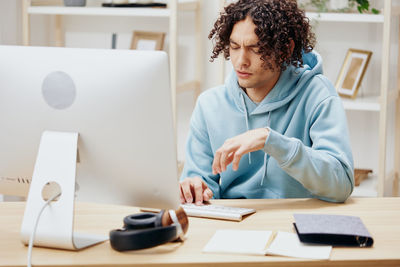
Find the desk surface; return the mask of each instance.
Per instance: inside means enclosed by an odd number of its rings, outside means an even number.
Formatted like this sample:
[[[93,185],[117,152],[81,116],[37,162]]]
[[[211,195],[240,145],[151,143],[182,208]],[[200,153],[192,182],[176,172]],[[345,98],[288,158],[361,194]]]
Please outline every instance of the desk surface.
[[[170,243],[154,248],[138,251],[121,253],[113,250],[110,246],[108,241],[78,252],[34,247],[32,261],[34,266],[145,266],[154,266],[164,264],[171,266],[205,266],[206,264],[232,267],[237,266],[338,266],[400,266],[400,198],[350,198],[343,204],[330,203],[312,199],[252,200],[219,200],[212,203],[225,205],[256,208],[257,212],[240,222],[235,222],[197,218],[190,218],[189,224],[188,239],[183,243]],[[374,246],[370,248],[333,248],[329,261],[319,261],[285,257],[271,256],[255,256],[220,254],[207,254],[200,252],[217,229],[277,230],[293,232],[293,213],[308,213],[335,214],[359,216],[367,227],[374,239]],[[0,266],[26,266],[27,260],[27,248],[21,243],[19,235],[25,204],[24,202],[2,202],[0,206]],[[87,203],[77,203],[75,215],[75,230],[101,234],[108,234],[109,230],[122,227],[122,217],[139,211],[135,208],[123,206],[102,205]]]

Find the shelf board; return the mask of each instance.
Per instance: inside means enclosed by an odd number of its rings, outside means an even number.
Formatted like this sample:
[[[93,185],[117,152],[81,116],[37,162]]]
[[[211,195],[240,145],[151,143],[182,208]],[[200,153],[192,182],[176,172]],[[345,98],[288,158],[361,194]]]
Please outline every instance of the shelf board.
[[[123,16],[146,17],[170,17],[170,9],[152,8],[119,8],[97,7],[76,7],[54,6],[33,6],[28,8],[28,14],[53,15],[74,15],[97,16]]]
[[[361,96],[354,99],[352,99],[341,97],[343,105],[345,110],[351,110],[370,111],[375,111],[379,112],[381,108],[379,96],[367,96],[363,97]]]
[[[351,22],[372,23],[383,23],[384,21],[384,16],[381,14],[377,15],[373,14],[369,14],[347,13],[324,13],[310,12],[306,12],[307,17],[311,20],[323,21],[332,22]]]
[[[97,16],[119,16],[142,17],[163,17],[167,18],[171,15],[170,8],[116,8],[96,6],[75,7],[57,6],[29,6],[28,9],[28,14],[53,15],[74,15]],[[191,11],[196,10],[198,2],[197,0],[180,0],[178,6],[179,10],[186,11]]]
[[[361,182],[359,186],[355,186],[352,194],[350,195],[353,197],[376,197],[378,196],[377,191],[377,176],[374,174],[369,174],[367,178]]]

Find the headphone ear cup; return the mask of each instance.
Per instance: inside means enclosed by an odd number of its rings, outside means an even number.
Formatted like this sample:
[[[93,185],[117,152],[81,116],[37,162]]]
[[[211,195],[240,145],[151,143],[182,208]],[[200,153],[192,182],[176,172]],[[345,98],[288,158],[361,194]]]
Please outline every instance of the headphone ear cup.
[[[114,230],[110,231],[110,243],[113,249],[118,251],[135,250],[149,248],[169,242],[175,240],[177,237],[177,229],[175,225],[170,225],[170,226],[151,228],[152,229],[129,230]]]
[[[130,215],[125,217],[123,221],[124,222],[124,226],[123,228],[128,230],[135,229],[143,229],[148,228],[161,227],[162,225],[162,217],[165,211],[163,209],[162,211],[156,214],[147,212],[146,213],[142,213]]]

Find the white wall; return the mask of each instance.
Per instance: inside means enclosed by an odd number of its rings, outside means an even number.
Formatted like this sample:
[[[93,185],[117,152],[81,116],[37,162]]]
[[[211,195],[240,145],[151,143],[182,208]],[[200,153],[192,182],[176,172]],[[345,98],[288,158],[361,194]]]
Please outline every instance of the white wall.
[[[17,44],[21,43],[21,22],[20,24],[21,18],[21,13],[20,11],[21,1],[9,0],[0,0],[0,44],[7,45]]]
[[[0,45],[13,45],[21,43],[21,22],[20,1],[10,0],[0,0]],[[0,202],[4,200],[5,201],[11,201],[20,200],[20,198],[11,196],[6,196],[0,195]]]

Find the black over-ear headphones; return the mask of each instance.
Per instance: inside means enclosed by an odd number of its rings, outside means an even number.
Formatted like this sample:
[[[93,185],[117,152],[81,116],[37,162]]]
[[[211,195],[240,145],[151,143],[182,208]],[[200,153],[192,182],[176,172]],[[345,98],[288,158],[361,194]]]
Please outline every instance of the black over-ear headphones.
[[[188,227],[188,222],[187,217],[183,210],[179,209],[176,214],[174,210],[165,211],[163,210],[159,213],[142,213],[130,215],[124,218],[124,224],[123,228],[110,231],[110,241],[112,248],[118,251],[136,250],[153,247],[162,244],[182,238]]]

